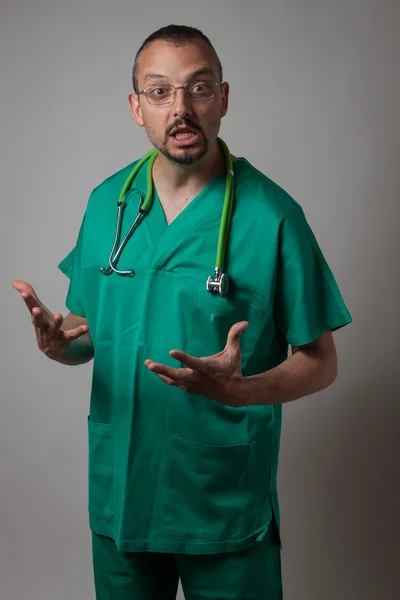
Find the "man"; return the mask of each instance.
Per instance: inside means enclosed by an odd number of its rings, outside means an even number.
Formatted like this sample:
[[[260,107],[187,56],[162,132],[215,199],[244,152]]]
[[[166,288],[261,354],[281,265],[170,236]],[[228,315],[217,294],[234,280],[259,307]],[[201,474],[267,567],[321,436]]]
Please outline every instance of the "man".
[[[222,78],[222,66],[210,41],[197,29],[171,25],[152,34],[137,52],[133,73],[134,92],[128,98],[135,124],[144,127],[151,143],[159,152],[151,170],[154,189],[151,206],[112,266],[132,276],[117,274],[107,267],[114,236],[116,201],[133,165],[106,179],[91,195],[75,248],[59,266],[71,280],[66,304],[70,311],[67,317],[49,312],[26,281],[13,282],[30,310],[40,349],[50,358],[72,366],[94,359],[89,429],[89,510],[96,591],[98,600],[173,600],[180,576],[186,599],[276,600],[282,598],[277,474],[282,404],[312,394],[330,385],[337,377],[337,360],[332,331],[352,321],[333,277],[299,205],[245,159],[232,157],[235,183],[235,202],[225,261],[230,283],[226,297],[207,291],[205,282],[213,270],[227,175],[223,150],[217,137],[228,106],[229,86]],[[147,196],[146,164],[125,194],[121,235],[122,240],[137,215],[138,199]]]

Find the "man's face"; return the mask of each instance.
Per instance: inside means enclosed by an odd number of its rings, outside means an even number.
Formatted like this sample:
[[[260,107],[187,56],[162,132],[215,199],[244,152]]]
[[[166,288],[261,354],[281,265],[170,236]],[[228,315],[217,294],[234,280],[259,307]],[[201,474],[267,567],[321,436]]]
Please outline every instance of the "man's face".
[[[131,111],[136,123],[140,126],[144,126],[149,139],[154,146],[173,163],[183,165],[190,165],[199,162],[205,155],[219,133],[221,118],[227,113],[229,87],[226,82],[221,86],[215,86],[215,97],[207,100],[191,100],[183,89],[176,90],[175,100],[170,104],[151,105],[144,95],[131,94],[129,100]],[[162,86],[170,84],[177,86],[188,84],[219,82],[218,69],[214,53],[204,41],[200,40],[180,47],[166,42],[158,41],[151,43],[141,54],[138,67],[138,87],[140,91],[157,85],[156,94],[162,92]]]

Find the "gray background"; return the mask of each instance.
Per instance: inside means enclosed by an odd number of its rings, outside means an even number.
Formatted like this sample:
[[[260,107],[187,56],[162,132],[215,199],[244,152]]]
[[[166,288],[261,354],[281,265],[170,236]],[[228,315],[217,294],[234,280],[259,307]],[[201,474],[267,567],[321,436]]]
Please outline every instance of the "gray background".
[[[197,26],[213,40],[231,86],[231,105],[220,132],[234,153],[246,157],[300,201],[333,270],[355,322],[335,335],[340,359],[340,377],[331,389],[285,406],[279,479],[282,519],[285,600],[398,600],[399,504],[398,470],[395,458],[395,430],[399,415],[398,320],[399,267],[395,235],[399,227],[399,5],[397,0],[286,0],[132,2],[127,0],[1,0],[0,7],[1,112],[1,290],[0,549],[0,600],[93,600],[90,543],[86,510],[86,425],[91,366],[65,367],[49,361],[37,350],[29,315],[10,283],[14,277],[29,280],[52,311],[63,311],[67,282],[56,266],[74,244],[88,195],[95,185],[149,149],[145,133],[134,125],[126,104],[134,53],[149,32],[172,22]]]

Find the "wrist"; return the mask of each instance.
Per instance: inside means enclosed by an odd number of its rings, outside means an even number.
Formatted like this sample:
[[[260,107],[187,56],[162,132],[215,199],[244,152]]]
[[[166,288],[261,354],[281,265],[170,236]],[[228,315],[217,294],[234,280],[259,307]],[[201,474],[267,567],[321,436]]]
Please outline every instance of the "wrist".
[[[243,407],[249,405],[249,396],[248,398],[249,389],[248,378],[242,376],[239,378],[235,378],[232,380],[228,390],[228,394],[230,399],[230,404],[236,407]]]
[[[263,405],[272,404],[273,390],[273,379],[266,373],[262,373],[254,376],[244,377],[237,389],[237,396],[238,406],[242,406]]]

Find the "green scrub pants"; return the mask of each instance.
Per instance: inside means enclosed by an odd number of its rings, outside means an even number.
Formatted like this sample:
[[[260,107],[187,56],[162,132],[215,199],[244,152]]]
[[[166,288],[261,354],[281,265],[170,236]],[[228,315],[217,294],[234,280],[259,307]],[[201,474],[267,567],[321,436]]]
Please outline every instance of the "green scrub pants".
[[[275,522],[272,520],[265,537],[245,550],[229,553],[205,555],[198,555],[145,552],[119,552],[112,539],[92,533],[93,560],[96,600],[175,600],[180,577],[185,600],[282,600],[281,562],[279,538]]]

